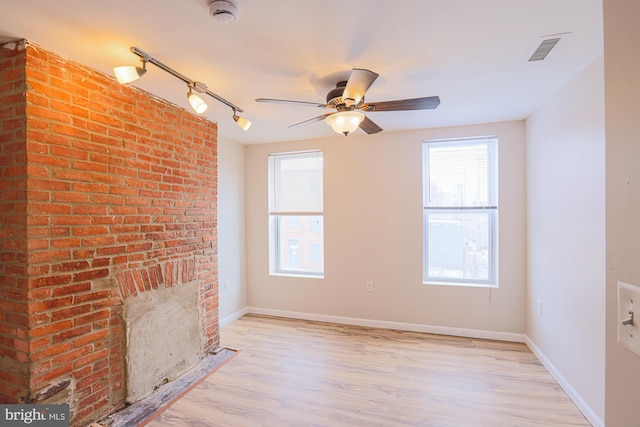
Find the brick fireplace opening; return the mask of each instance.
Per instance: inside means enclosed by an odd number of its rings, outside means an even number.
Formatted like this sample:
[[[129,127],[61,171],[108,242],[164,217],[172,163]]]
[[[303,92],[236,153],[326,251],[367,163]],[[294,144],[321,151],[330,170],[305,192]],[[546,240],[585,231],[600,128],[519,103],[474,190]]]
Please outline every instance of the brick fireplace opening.
[[[133,403],[148,395],[161,385],[176,379],[187,370],[197,364],[204,356],[204,351],[200,336],[199,312],[193,308],[198,307],[198,287],[195,278],[195,263],[190,260],[180,260],[176,262],[167,262],[164,269],[158,266],[119,273],[117,277],[122,294],[125,295],[123,315],[126,332],[125,358],[126,362],[125,381],[127,385],[126,396],[127,403]]]
[[[218,309],[216,215],[217,205],[217,125],[132,86],[121,86],[112,77],[65,58],[25,40],[0,45],[0,260],[0,403],[69,403],[74,426],[84,425],[147,395],[160,384],[177,378],[218,345]]]

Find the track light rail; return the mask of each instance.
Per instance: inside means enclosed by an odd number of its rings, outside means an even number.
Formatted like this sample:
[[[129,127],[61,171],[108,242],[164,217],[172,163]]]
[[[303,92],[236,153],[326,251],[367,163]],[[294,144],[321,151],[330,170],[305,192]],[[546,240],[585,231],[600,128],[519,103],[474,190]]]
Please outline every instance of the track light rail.
[[[213,92],[200,83],[189,78],[180,73],[138,48],[134,46],[129,49],[130,51],[141,58],[145,62],[151,63],[186,83],[198,92],[207,94],[222,103],[236,111],[242,113],[244,110]]]

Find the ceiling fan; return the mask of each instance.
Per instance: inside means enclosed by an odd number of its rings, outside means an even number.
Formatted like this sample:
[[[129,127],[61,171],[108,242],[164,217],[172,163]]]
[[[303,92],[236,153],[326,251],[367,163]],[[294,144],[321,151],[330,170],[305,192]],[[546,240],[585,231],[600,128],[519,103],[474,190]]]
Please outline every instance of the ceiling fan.
[[[317,122],[324,120],[331,126],[333,130],[346,136],[357,129],[358,127],[368,134],[374,134],[384,130],[361,112],[369,112],[398,111],[435,109],[441,102],[438,96],[369,103],[365,101],[365,93],[374,82],[379,75],[369,70],[353,68],[347,80],[338,82],[335,88],[328,92],[325,104],[320,103],[264,98],[257,98],[257,102],[288,104],[308,106],[322,108],[336,109],[338,111],[328,113],[288,126],[289,127],[296,127]]]

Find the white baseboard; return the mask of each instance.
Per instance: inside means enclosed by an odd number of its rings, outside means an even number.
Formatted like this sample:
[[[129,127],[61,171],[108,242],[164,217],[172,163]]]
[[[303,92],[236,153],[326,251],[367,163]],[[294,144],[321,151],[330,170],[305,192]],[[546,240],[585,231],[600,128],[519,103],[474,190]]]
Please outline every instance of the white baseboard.
[[[535,344],[529,337],[525,335],[526,343],[531,350],[563,389],[590,423],[595,427],[604,427],[605,425],[603,419],[598,416],[593,410],[584,400],[580,394],[575,390],[571,384]]]
[[[243,316],[249,313],[249,309],[250,308],[246,307],[232,314],[227,316],[219,321],[219,327],[224,327]]]
[[[378,328],[427,333],[486,339],[515,342],[525,342],[525,336],[522,334],[459,328],[437,326],[420,324],[385,321],[367,319],[306,313],[254,307],[247,307],[247,313],[281,317],[332,323]]]

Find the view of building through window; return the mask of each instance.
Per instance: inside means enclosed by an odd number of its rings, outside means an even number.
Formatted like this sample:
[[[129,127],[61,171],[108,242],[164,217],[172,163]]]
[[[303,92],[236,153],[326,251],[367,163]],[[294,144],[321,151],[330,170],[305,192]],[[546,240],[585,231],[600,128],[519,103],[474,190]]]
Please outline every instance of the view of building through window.
[[[301,271],[314,272],[320,274],[323,270],[323,216],[279,216],[278,221],[278,234],[280,241],[278,245],[280,249],[278,271]]]

